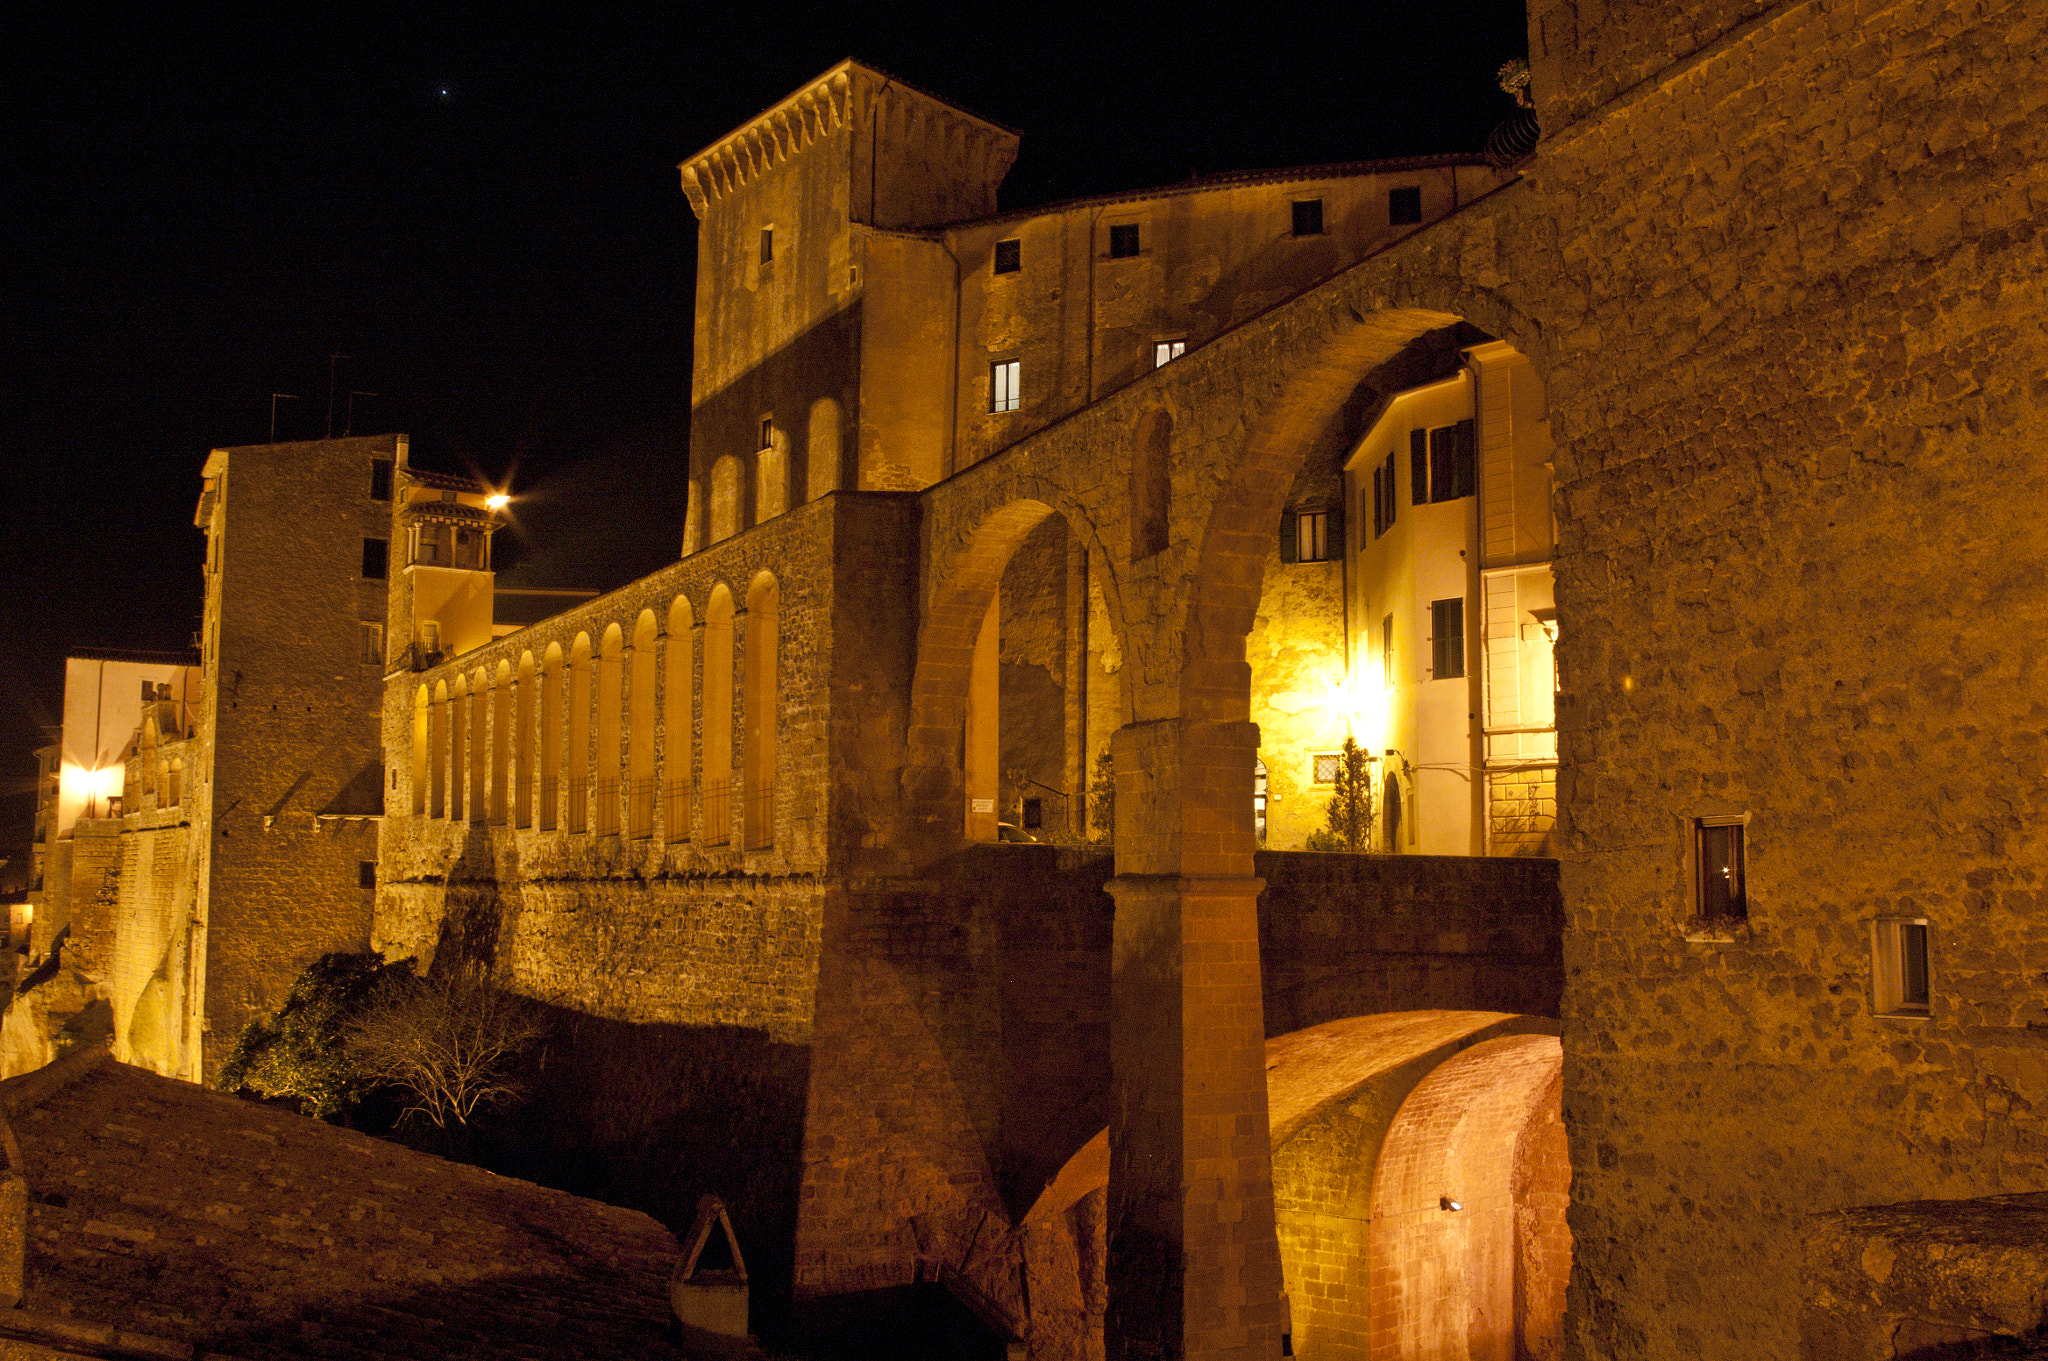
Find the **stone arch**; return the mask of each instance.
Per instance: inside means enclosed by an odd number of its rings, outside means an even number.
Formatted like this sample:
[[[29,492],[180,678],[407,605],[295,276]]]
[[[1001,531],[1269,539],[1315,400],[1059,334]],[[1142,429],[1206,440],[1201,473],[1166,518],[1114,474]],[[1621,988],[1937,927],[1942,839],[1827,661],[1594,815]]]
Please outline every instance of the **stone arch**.
[[[652,835],[655,798],[657,647],[658,625],[653,610],[644,608],[635,620],[631,650],[626,762],[628,831],[632,838],[646,838]]]
[[[664,795],[665,837],[670,844],[690,839],[692,771],[691,761],[694,673],[694,614],[688,598],[680,595],[672,601],[668,612],[664,659],[664,713],[661,760]]]
[[[1006,570],[1025,541],[1049,519],[1058,514],[1089,565],[1091,587],[1098,585],[1112,634],[1124,632],[1114,577],[1093,580],[1092,568],[1108,564],[1091,524],[1070,504],[1057,508],[1050,488],[1031,487],[1046,496],[1020,496],[1001,503],[981,517],[963,545],[947,556],[924,609],[911,690],[902,795],[906,839],[917,856],[941,852],[966,837],[966,736],[977,645],[984,643]],[[1127,672],[1118,673],[1119,714],[1129,714]],[[993,839],[993,815],[983,839]]]
[[[469,757],[467,807],[470,822],[485,823],[489,815],[490,707],[491,692],[489,672],[480,667],[472,676],[468,709],[468,737]]]
[[[1266,1040],[1269,1137],[1274,1156],[1294,1355],[1309,1361],[1354,1361],[1468,1355],[1465,1351],[1384,1350],[1372,1333],[1381,1294],[1372,1287],[1373,1272],[1386,1268],[1376,1251],[1376,1190],[1385,1168],[1414,1164],[1412,1128],[1434,1128],[1419,1113],[1457,1105],[1438,1095],[1449,1090],[1487,1096],[1487,1079],[1508,1075],[1508,1085],[1493,1103],[1512,1120],[1519,1109],[1523,1136],[1503,1161],[1498,1145],[1462,1144],[1474,1167],[1506,1181],[1531,1228],[1517,1242],[1515,1265],[1553,1295],[1554,1315],[1519,1307],[1513,1315],[1536,1344],[1524,1354],[1533,1358],[1559,1355],[1542,1347],[1561,1319],[1563,1274],[1570,1257],[1562,1186],[1531,1192],[1546,1172],[1553,1184],[1562,1162],[1556,1020],[1497,1012],[1420,1011],[1365,1015],[1330,1022]],[[1034,1315],[1063,1330],[1101,1327],[1101,1266],[1106,1249],[1103,1196],[1110,1176],[1109,1131],[1104,1128],[1075,1151],[1024,1215],[1019,1229],[1041,1245],[1026,1259]],[[1551,1165],[1523,1156],[1531,1131],[1549,1142]],[[1550,1074],[1548,1082],[1523,1082],[1532,1058]],[[1071,1263],[1081,1278],[1052,1274],[1052,1267]],[[1519,1361],[1511,1345],[1500,1361]],[[1428,1193],[1432,1209],[1443,1191]]]
[[[536,706],[535,699],[536,668],[534,654],[529,650],[520,655],[517,672],[514,729],[514,771],[513,825],[518,828],[530,827],[532,819]]]
[[[450,689],[448,712],[449,719],[447,816],[452,821],[461,822],[465,814],[466,765],[465,752],[468,701],[470,689],[467,675],[457,674]]]
[[[435,739],[433,719],[433,699],[427,687],[421,684],[415,691],[412,734],[410,808],[413,815],[418,816],[426,814],[430,775],[429,770]]]
[[[745,644],[743,731],[744,848],[761,849],[773,844],[778,710],[779,584],[770,572],[758,572],[748,588]]]
[[[509,662],[501,660],[497,666],[492,689],[489,821],[494,825],[505,825],[509,819],[509,789],[511,769],[512,695],[512,670]]]
[[[447,784],[450,702],[450,691],[446,681],[436,682],[432,698],[429,752],[430,803],[428,813],[433,818],[443,818],[447,809]]]
[[[730,844],[732,823],[731,789],[732,779],[734,602],[730,589],[722,582],[714,586],[707,606],[703,650],[702,716],[703,724],[701,743],[703,770],[701,789],[705,846],[724,846]]]
[[[594,829],[598,836],[618,834],[619,824],[623,713],[623,668],[624,634],[617,622],[606,626],[599,644],[596,710],[596,744],[591,772],[595,800]]]
[[[588,831],[590,806],[589,772],[592,755],[590,735],[592,688],[592,644],[588,632],[579,632],[572,644],[568,664],[567,704],[567,747],[565,763],[567,790],[566,830],[576,833]]]
[[[562,751],[565,736],[563,706],[564,656],[559,643],[550,642],[544,651],[541,666],[541,691],[538,704],[540,730],[538,824],[541,830],[555,830],[560,815]]]
[[[1129,561],[1136,562],[1166,550],[1170,537],[1172,417],[1165,409],[1155,408],[1141,416],[1132,445],[1129,486]]]

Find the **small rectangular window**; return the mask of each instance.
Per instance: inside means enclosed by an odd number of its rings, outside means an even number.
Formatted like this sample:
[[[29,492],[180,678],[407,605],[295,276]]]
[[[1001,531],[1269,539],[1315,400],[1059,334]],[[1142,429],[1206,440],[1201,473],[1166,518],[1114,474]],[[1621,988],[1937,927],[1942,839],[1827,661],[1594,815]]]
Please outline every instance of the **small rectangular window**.
[[[772,416],[763,416],[759,423],[757,448],[765,450],[772,447],[773,425]]]
[[[1330,553],[1329,537],[1330,515],[1325,511],[1299,513],[1296,518],[1297,552],[1296,561],[1306,563],[1329,561]]]
[[[1011,239],[997,242],[994,247],[993,266],[993,274],[1003,274],[1017,272],[1021,270],[1021,243],[1019,239]]]
[[[377,866],[375,861],[358,861],[358,883],[360,888],[367,889],[375,889],[377,882]]]
[[[1017,411],[1021,405],[1021,362],[1017,360],[996,361],[991,364],[990,411],[999,413]]]
[[[1022,800],[1022,827],[1028,830],[1037,830],[1043,827],[1043,803],[1041,797],[1027,797]]]
[[[1421,186],[1404,186],[1389,190],[1388,196],[1389,220],[1391,225],[1415,224],[1422,222]]]
[[[388,502],[392,499],[394,466],[393,460],[372,459],[370,495],[372,500]]]
[[[766,264],[772,262],[774,248],[773,243],[774,229],[770,226],[761,228],[759,236],[759,263]]]
[[[1390,451],[1384,462],[1382,470],[1385,486],[1384,529],[1391,529],[1397,520],[1397,502],[1396,461],[1394,452]]]
[[[1297,237],[1320,235],[1324,233],[1322,199],[1293,201],[1292,206],[1292,234]]]
[[[1159,368],[1185,354],[1186,344],[1185,340],[1160,341],[1154,344],[1154,367]]]
[[[1462,597],[1433,601],[1431,606],[1432,650],[1432,677],[1438,680],[1461,678],[1465,675],[1465,641]]]
[[[361,624],[361,661],[367,665],[381,665],[384,660],[384,652],[383,643],[384,629],[381,624],[365,622]]]
[[[1383,470],[1376,465],[1373,471],[1373,530],[1375,539],[1385,532],[1385,496]]]
[[[1928,922],[1916,920],[1879,920],[1873,924],[1873,967],[1874,1001],[1878,1014],[1893,1016],[1926,1016],[1930,1014],[1930,991],[1928,949]]]
[[[1319,785],[1334,785],[1337,780],[1342,760],[1342,753],[1318,753],[1312,755],[1312,783]]]
[[[1140,224],[1119,224],[1109,227],[1109,257],[1114,258],[1138,257],[1141,253]]]
[[[1395,673],[1393,647],[1394,635],[1394,618],[1392,614],[1388,614],[1383,617],[1381,631],[1381,654],[1383,666],[1383,683],[1385,688],[1391,690],[1395,682]]]
[[[1417,505],[1426,504],[1429,500],[1430,467],[1427,430],[1410,430],[1411,502]]]
[[[365,579],[380,580],[388,577],[388,540],[365,537],[362,541],[361,576]]]
[[[1694,818],[1695,905],[1698,917],[1712,919],[1742,919],[1747,917],[1746,890],[1745,827],[1740,817]]]

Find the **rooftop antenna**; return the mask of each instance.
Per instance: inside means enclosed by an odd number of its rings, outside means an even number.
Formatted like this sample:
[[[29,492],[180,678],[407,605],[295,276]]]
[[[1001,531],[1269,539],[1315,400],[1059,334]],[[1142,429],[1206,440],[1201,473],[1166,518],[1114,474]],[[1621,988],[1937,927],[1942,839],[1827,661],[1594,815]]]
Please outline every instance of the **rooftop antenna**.
[[[326,432],[325,438],[333,438],[332,431],[336,373],[339,362],[353,357],[339,352],[330,353],[330,372],[328,393]]]
[[[281,400],[299,400],[299,395],[273,392],[271,396],[270,428],[269,443],[276,443],[277,403]]]
[[[345,418],[344,437],[348,437],[352,433],[353,411],[353,402],[355,397],[376,397],[381,394],[365,391],[353,390],[349,392]]]

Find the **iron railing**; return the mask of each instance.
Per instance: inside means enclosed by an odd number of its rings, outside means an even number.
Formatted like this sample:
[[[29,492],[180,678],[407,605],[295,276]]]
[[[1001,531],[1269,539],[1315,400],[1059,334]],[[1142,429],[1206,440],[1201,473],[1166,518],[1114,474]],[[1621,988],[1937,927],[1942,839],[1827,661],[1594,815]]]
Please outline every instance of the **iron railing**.
[[[615,778],[596,781],[595,834],[599,836],[618,835],[619,829],[621,782]]]
[[[568,784],[567,832],[582,833],[589,831],[589,803],[590,783],[586,777],[571,777]]]
[[[667,782],[664,792],[664,822],[667,842],[671,843],[688,842],[691,838],[691,821],[693,810],[693,791],[686,781],[671,780]]]
[[[744,798],[744,845],[747,850],[758,850],[772,846],[774,842],[774,787],[771,781],[759,788],[746,790]]]
[[[539,783],[539,792],[538,825],[541,830],[554,830],[557,824],[559,783],[556,777],[544,776]]]
[[[630,839],[649,839],[653,833],[657,785],[653,778],[630,781],[627,790],[627,833]]]
[[[708,781],[703,785],[701,798],[704,823],[702,844],[708,847],[729,846],[731,839],[732,809],[732,790],[730,781]]]

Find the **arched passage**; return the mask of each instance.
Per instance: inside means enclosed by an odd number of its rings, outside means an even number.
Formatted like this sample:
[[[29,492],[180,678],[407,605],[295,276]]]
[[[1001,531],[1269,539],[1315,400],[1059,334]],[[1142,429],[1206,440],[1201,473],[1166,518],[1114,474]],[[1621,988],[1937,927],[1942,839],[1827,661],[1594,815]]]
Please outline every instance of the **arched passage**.
[[[492,687],[489,821],[494,825],[503,825],[508,821],[512,718],[512,672],[509,662],[500,661]]]
[[[750,850],[766,848],[774,843],[776,748],[778,716],[779,618],[779,587],[773,575],[762,571],[749,586],[747,601],[745,679],[744,732],[744,847]]]
[[[1353,1017],[1276,1037],[1264,1043],[1271,1098],[1268,1117],[1293,1353],[1310,1361],[1523,1361],[1556,1357],[1570,1247],[1564,1223],[1569,1173],[1562,1142],[1559,1028],[1555,1020],[1495,1012],[1421,1011]],[[1020,1228],[1035,1244],[1027,1255],[1035,1327],[1051,1338],[1101,1329],[1110,1131],[1104,1129],[1076,1151],[1026,1213]],[[1406,1317],[1381,1281],[1492,1282],[1503,1260],[1514,1272],[1505,1316],[1523,1352],[1469,1349],[1463,1335],[1438,1350],[1419,1349],[1400,1332]],[[1441,1219],[1471,1213],[1457,1234],[1429,1244],[1405,1235],[1407,1224],[1395,1212],[1397,1183],[1413,1199],[1426,1184],[1428,1209]],[[1438,1202],[1456,1187],[1460,1211],[1445,1211]],[[1391,1246],[1380,1251],[1383,1212]]]
[[[655,797],[655,751],[657,651],[657,624],[653,610],[642,610],[637,618],[633,634],[629,682],[631,716],[628,730],[627,753],[627,796],[628,836],[645,839],[653,834]]]
[[[701,791],[705,846],[729,846],[732,832],[733,640],[734,603],[730,591],[722,582],[713,589],[706,612],[702,682],[703,726],[701,742],[703,769]]]
[[[691,834],[692,749],[694,621],[688,598],[677,596],[669,608],[665,643],[664,714],[661,761],[664,790],[665,837],[669,843],[687,841]]]
[[[623,633],[617,623],[606,627],[600,642],[597,681],[596,744],[592,768],[596,835],[616,835],[620,830],[621,778],[621,746],[623,683],[622,669]]]
[[[542,830],[554,830],[558,823],[561,794],[560,790],[561,756],[564,741],[563,724],[563,657],[559,644],[551,642],[544,651],[541,670],[541,692],[538,705],[540,730],[538,827]]]
[[[965,547],[953,554],[923,616],[912,686],[903,795],[907,834],[917,852],[938,853],[961,841],[994,841],[999,823],[1023,824],[1043,839],[1071,839],[1085,834],[1087,772],[1125,711],[1122,676],[1105,674],[1096,661],[1105,650],[1116,656],[1116,623],[1093,569],[1099,558],[1068,518],[1043,501],[1019,498],[983,517]]]
[[[411,813],[422,816],[427,810],[428,782],[428,769],[431,761],[434,742],[432,719],[433,706],[431,696],[423,684],[416,691],[413,720],[411,784]]]
[[[590,766],[592,755],[590,739],[592,646],[588,633],[578,633],[571,646],[567,692],[567,749],[565,759],[567,790],[566,830],[578,833],[587,831],[590,805]]]
[[[530,826],[533,801],[536,669],[534,655],[529,651],[521,654],[518,667],[514,728],[514,826],[522,828]]]

